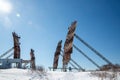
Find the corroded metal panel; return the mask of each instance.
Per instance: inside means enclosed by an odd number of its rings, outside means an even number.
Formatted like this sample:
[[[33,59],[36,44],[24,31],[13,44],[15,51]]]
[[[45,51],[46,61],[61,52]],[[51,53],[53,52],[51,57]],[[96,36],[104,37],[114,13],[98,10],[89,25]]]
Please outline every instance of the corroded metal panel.
[[[31,67],[34,71],[36,68],[35,61],[34,50],[32,48],[30,53],[31,59]]]
[[[20,42],[19,41],[20,37],[14,32],[11,34],[13,35],[14,47],[14,59],[20,59]]]
[[[76,27],[76,25],[77,21],[74,21],[68,29],[69,29],[67,35],[66,40],[64,45],[64,49],[63,60],[63,68],[67,65],[71,57],[71,55],[73,47],[72,48],[73,44],[74,34]]]
[[[63,40],[59,41],[54,55],[54,56],[53,69],[57,69],[59,57],[61,50],[62,45],[62,41]]]

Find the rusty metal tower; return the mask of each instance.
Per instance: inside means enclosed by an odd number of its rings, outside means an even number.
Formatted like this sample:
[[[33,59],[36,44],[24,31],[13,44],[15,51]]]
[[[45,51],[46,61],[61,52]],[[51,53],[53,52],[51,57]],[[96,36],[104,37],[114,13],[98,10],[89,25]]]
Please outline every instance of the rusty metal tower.
[[[14,32],[11,34],[13,35],[14,47],[14,57],[12,58],[16,59],[20,59],[20,42],[19,41],[20,37]]]
[[[61,50],[62,45],[62,41],[61,39],[58,43],[54,56],[53,68],[54,69],[52,70],[57,69],[59,57]]]
[[[66,68],[71,58],[71,54],[73,50],[73,43],[74,35],[76,27],[77,21],[74,21],[68,29],[69,29],[67,35],[66,40],[64,45],[64,49],[63,60],[63,71],[66,71]]]
[[[31,63],[31,67],[34,71],[36,69],[35,60],[34,51],[35,50],[31,49],[30,55],[31,57],[31,61],[30,59]]]

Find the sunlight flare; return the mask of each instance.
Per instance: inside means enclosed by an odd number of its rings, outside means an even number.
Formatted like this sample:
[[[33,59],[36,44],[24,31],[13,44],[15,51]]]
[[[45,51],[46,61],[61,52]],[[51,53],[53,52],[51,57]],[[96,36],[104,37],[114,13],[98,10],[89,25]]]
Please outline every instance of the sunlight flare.
[[[12,4],[7,0],[0,0],[0,13],[7,14],[11,13],[12,9]]]
[[[16,15],[19,19],[21,16],[18,12]]]

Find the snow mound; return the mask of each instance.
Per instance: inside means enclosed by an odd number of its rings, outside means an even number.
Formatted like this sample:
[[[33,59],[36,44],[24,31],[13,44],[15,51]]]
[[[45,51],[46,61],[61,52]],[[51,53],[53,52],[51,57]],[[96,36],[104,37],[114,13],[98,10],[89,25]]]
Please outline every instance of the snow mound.
[[[19,69],[7,69],[3,70],[0,70],[0,80],[29,80],[30,76],[29,76],[25,73],[27,73],[27,70]]]
[[[1,69],[0,72],[0,80],[109,80],[113,79],[116,80],[120,80],[120,72],[114,73],[114,74],[110,72],[106,73],[107,72],[96,72],[98,73],[94,72],[90,73],[92,72],[60,72],[54,71],[56,72],[51,71],[45,72],[36,71],[32,71],[27,69],[18,69],[12,68],[14,69],[3,69],[5,70]],[[104,73],[104,75],[108,75],[105,77],[100,75]],[[109,77],[109,76],[113,76],[114,77]]]

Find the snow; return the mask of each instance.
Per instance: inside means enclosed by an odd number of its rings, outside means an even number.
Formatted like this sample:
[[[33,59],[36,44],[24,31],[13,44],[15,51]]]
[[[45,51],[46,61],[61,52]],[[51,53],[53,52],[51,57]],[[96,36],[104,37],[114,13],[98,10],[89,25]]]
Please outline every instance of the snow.
[[[63,72],[53,71],[55,72],[51,71],[40,72],[38,71],[33,71],[26,69],[19,69],[13,68],[11,69],[1,69],[0,72],[0,80],[109,80],[111,79],[110,78],[113,74],[112,72],[106,73],[104,71],[104,73],[108,75],[107,76],[105,79],[103,76],[103,79],[100,77],[93,75],[94,74],[98,74],[99,73],[99,75],[102,73],[103,73],[103,72],[98,72],[97,73],[93,72],[93,73],[92,75],[91,72]],[[117,77],[112,79],[111,80],[113,80],[113,79],[116,80],[120,80],[120,72],[117,72],[115,76]]]
[[[0,70],[0,80],[29,80],[30,76],[29,76],[25,73],[27,73],[27,70],[17,69],[7,69],[3,70]]]

